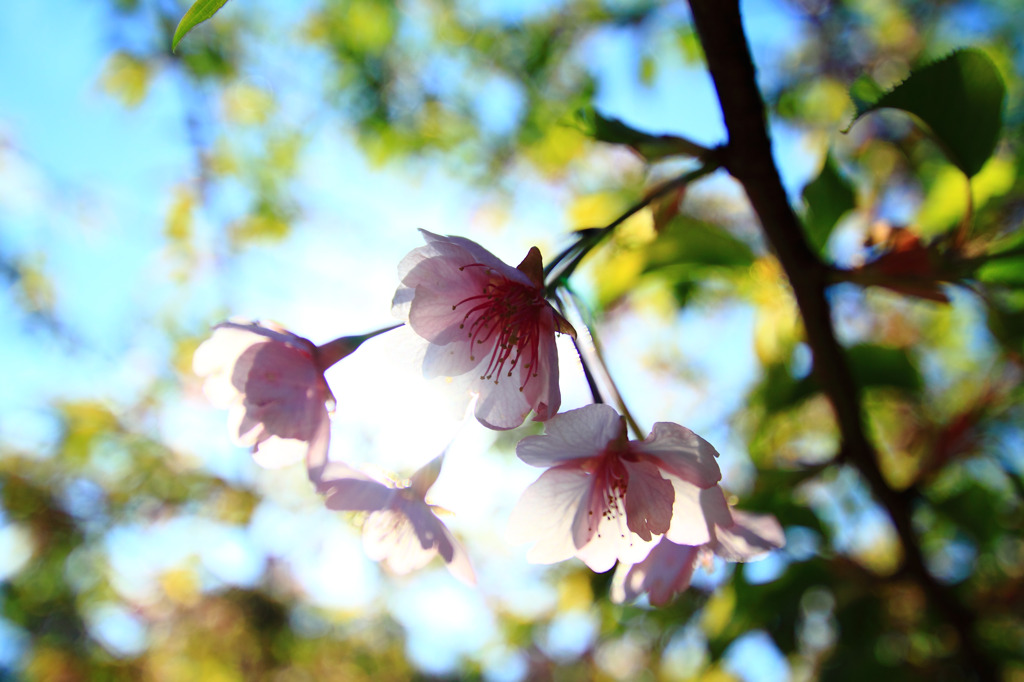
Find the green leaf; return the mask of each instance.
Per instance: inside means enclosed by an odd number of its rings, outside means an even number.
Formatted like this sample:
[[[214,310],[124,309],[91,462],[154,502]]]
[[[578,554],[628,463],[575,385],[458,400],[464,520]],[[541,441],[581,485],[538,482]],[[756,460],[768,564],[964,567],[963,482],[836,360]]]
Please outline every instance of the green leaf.
[[[720,227],[684,216],[676,216],[669,223],[657,239],[646,248],[644,273],[671,266],[681,265],[731,267],[748,267],[754,263],[754,254],[748,245]]]
[[[859,344],[846,349],[846,355],[854,381],[861,389],[874,388],[891,388],[913,393],[920,390],[922,383],[920,373],[914,365],[905,349],[869,344]],[[820,389],[812,373],[799,382],[795,394],[801,396],[809,396]]]
[[[932,135],[951,161],[969,177],[977,173],[994,151],[1000,133],[1006,89],[1002,77],[988,56],[981,50],[970,48],[954,52],[944,59],[914,70],[906,80],[879,97],[873,98],[866,80],[858,81],[850,94],[858,110],[850,126],[866,114],[884,108],[894,108],[913,114],[926,124]]]
[[[921,376],[905,349],[868,344],[859,344],[846,349],[846,357],[854,380],[860,389],[877,388],[888,388],[914,393],[918,392],[922,385]],[[784,364],[776,364],[768,367],[763,381],[757,390],[757,395],[769,413],[776,413],[795,407],[822,390],[813,372],[796,381],[791,377],[789,367]]]
[[[180,41],[197,25],[209,19],[221,9],[228,0],[196,0],[180,21],[175,31],[172,41],[172,51],[175,51]]]
[[[922,380],[919,372],[911,360],[906,349],[869,344],[860,344],[847,349],[847,356],[855,382],[862,388],[882,387],[900,389],[911,392],[920,391]]]
[[[806,203],[804,222],[805,231],[813,249],[819,253],[823,250],[832,231],[839,220],[845,213],[855,207],[855,193],[849,182],[839,171],[832,156],[828,153],[819,176],[804,188],[803,197]]]
[[[850,88],[850,97],[857,109],[858,115],[862,112],[870,108],[877,100],[881,98],[884,92],[870,76],[862,75],[854,81]]]
[[[992,260],[980,266],[976,273],[976,277],[981,281],[987,284],[1001,285],[1016,288],[1024,288],[1024,256],[1013,258]]]
[[[1005,348],[1015,353],[1019,353],[1024,343],[1024,298],[1019,290],[1000,296],[991,296],[986,303],[987,321],[988,328],[993,337]]]
[[[656,160],[671,156],[685,156],[701,158],[709,152],[707,148],[680,137],[669,135],[654,135],[637,130],[617,119],[604,116],[591,108],[578,111],[577,116],[584,133],[599,141],[630,146],[639,154],[649,161]]]

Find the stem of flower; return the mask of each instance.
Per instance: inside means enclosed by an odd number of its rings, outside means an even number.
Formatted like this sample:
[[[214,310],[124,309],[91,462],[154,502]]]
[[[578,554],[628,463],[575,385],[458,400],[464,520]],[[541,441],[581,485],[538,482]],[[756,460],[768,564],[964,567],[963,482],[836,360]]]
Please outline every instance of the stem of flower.
[[[719,149],[716,148],[709,153],[701,166],[672,179],[656,187],[643,198],[606,226],[599,228],[590,228],[576,231],[577,241],[552,259],[544,269],[545,278],[548,282],[546,292],[550,298],[561,283],[569,278],[585,256],[617,227],[659,198],[717,170],[721,165]],[[567,262],[560,270],[555,270],[563,261]]]
[[[952,245],[955,250],[959,250],[966,242],[969,235],[973,219],[973,195],[969,176],[966,180],[966,207],[965,214],[962,221],[958,227]]]
[[[604,401],[597,383],[581,348],[578,338],[572,338],[573,344],[581,363],[582,368],[595,404],[602,404]]]
[[[317,347],[316,352],[317,365],[321,371],[325,371],[330,367],[356,350],[361,344],[369,339],[402,326],[404,322],[386,327],[361,335],[340,337]]]
[[[591,373],[594,368],[599,370],[604,384],[614,404],[638,439],[644,439],[647,435],[632,416],[615,384],[604,359],[600,344],[593,332],[595,326],[585,304],[571,288],[563,283],[562,287],[568,295],[570,311],[559,296],[559,307],[573,318],[571,322],[577,330],[577,338],[574,342],[581,359],[592,393],[595,393],[595,402],[604,402],[596,396],[596,384]]]

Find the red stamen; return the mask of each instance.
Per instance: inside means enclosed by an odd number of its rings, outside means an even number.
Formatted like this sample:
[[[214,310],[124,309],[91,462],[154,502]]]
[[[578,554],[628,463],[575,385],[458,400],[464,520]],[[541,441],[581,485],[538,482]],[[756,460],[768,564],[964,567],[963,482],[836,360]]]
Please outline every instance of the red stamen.
[[[490,269],[491,278],[484,287],[483,293],[465,298],[453,306],[453,311],[465,304],[471,305],[459,327],[467,330],[467,337],[471,340],[470,360],[477,360],[473,348],[478,345],[483,346],[490,352],[490,357],[480,379],[498,382],[503,372],[509,378],[522,359],[522,370],[528,370],[518,390],[523,391],[531,377],[538,376],[538,360],[540,341],[540,317],[547,303],[539,289],[501,277]],[[486,267],[481,263],[463,265],[460,270],[473,266]]]

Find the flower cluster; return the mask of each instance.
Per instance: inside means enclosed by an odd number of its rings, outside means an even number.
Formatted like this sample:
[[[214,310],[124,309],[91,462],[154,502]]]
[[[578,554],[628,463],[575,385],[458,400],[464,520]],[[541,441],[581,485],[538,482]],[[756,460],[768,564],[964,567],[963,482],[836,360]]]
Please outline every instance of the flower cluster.
[[[472,240],[423,232],[426,244],[410,252],[399,265],[400,284],[393,299],[393,313],[421,340],[424,377],[446,377],[453,390],[476,400],[475,417],[487,428],[503,430],[520,426],[529,415],[545,424],[545,435],[524,437],[515,448],[521,461],[546,470],[524,493],[511,516],[507,536],[514,543],[532,543],[526,558],[537,563],[553,563],[575,557],[599,573],[618,565],[611,594],[615,601],[631,600],[646,592],[652,604],[662,605],[687,588],[697,564],[717,556],[728,561],[748,561],[784,544],[782,529],[773,517],[731,510],[718,483],[722,477],[714,447],[692,431],[675,423],[658,422],[644,440],[629,440],[625,417],[601,402],[561,413],[556,335],[576,332],[547,299],[540,251],[534,246],[516,268],[506,265]],[[443,455],[428,462],[404,484],[379,481],[328,456],[333,396],[323,375],[327,368],[355,351],[363,341],[390,328],[359,336],[345,336],[320,346],[278,327],[259,323],[225,322],[194,353],[194,371],[205,379],[204,390],[212,403],[227,408],[233,441],[252,448],[255,461],[263,467],[282,467],[305,459],[309,478],[333,510],[364,513],[363,537],[366,553],[399,575],[417,570],[439,555],[455,577],[471,584],[476,580],[467,554],[425,499],[440,472]]]

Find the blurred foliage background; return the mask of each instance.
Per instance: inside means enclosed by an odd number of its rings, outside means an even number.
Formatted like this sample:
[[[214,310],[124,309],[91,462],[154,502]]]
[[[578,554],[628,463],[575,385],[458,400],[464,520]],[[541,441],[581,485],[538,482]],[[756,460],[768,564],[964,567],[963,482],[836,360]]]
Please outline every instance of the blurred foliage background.
[[[632,217],[575,275],[574,285],[592,308],[613,373],[641,421],[671,420],[696,428],[723,451],[724,483],[744,509],[774,513],[787,529],[788,547],[756,565],[718,567],[666,609],[610,604],[607,575],[591,575],[578,561],[540,570],[501,550],[501,514],[460,526],[482,577],[478,594],[467,597],[442,571],[398,581],[366,565],[350,527],[322,509],[301,473],[267,476],[226,443],[221,414],[206,415],[189,359],[211,324],[235,312],[288,315],[286,322],[316,318],[326,338],[387,324],[392,269],[364,281],[384,303],[378,319],[345,320],[363,293],[340,288],[348,262],[322,288],[286,285],[333,243],[372,250],[397,205],[422,218],[396,253],[417,246],[416,227],[556,250],[572,229],[605,225],[686,163],[676,158],[644,160],[621,145],[595,141],[579,111],[593,107],[648,133],[677,133],[711,146],[725,141],[686,3],[579,0],[486,3],[434,0],[313,0],[276,7],[268,1],[236,0],[170,52],[170,37],[186,6],[170,0],[92,0],[73,33],[98,59],[79,69],[46,37],[63,3],[39,3],[46,10],[2,12],[5,35],[42,36],[31,60],[8,50],[3,70],[19,90],[86,89],[92,112],[63,108],[54,96],[36,125],[11,98],[0,109],[0,272],[4,283],[3,417],[0,421],[0,672],[5,679],[301,680],[482,679],[756,680],[971,679],[955,626],[903,566],[900,541],[856,470],[838,458],[839,437],[829,403],[809,377],[810,358],[790,288],[737,184],[720,173]],[[1024,442],[1022,418],[1024,148],[1024,16],[1014,0],[748,0],[742,6],[786,186],[824,260],[847,273],[904,244],[940,243],[957,229],[967,207],[965,179],[905,113],[873,113],[842,134],[855,112],[847,92],[864,75],[890,88],[919,66],[969,44],[990,56],[1008,88],[1003,127],[995,153],[973,180],[973,225],[960,270],[903,288],[839,283],[830,290],[836,331],[864,393],[863,408],[887,484],[909,501],[926,565],[947,596],[973,615],[978,646],[1002,680],[1024,680]],[[117,148],[166,137],[127,181],[106,168]],[[484,440],[476,455],[515,468],[512,447],[520,432]],[[244,287],[262,279],[281,289],[263,313]],[[414,207],[441,182],[459,210]],[[321,199],[334,192],[372,196],[348,214]],[[85,115],[112,116],[104,140],[80,135]],[[479,633],[439,657],[440,638]],[[324,135],[342,140],[343,157],[324,156]],[[377,436],[369,429],[362,450],[371,461]],[[57,156],[43,150],[42,136],[63,147]],[[358,581],[337,565],[361,565]]]

